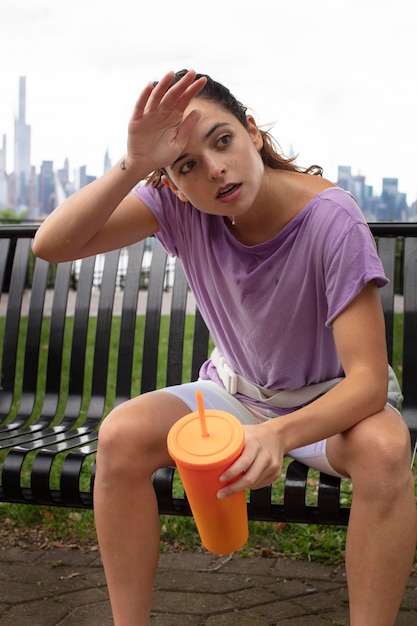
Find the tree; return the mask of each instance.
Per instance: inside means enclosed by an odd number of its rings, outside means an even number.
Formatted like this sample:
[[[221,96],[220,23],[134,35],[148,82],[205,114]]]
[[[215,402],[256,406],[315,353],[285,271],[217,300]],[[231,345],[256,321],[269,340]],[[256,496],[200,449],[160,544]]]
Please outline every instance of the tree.
[[[0,210],[0,223],[14,223],[12,224],[21,223],[25,219],[28,214],[28,211],[23,212],[18,214],[15,209],[9,208],[5,208]]]

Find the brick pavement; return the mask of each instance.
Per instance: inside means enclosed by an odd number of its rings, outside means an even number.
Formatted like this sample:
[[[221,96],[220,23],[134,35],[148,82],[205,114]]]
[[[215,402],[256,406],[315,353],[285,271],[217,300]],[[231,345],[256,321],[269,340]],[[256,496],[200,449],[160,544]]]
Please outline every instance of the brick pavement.
[[[346,580],[343,567],[334,567],[310,562],[271,558],[218,557],[205,553],[162,554],[156,579],[151,626],[291,626],[348,626],[348,615]],[[101,561],[97,551],[66,550],[60,549],[37,550],[14,548],[0,549],[0,626],[109,626],[113,625]],[[395,626],[412,626],[417,624],[417,576],[411,575]]]

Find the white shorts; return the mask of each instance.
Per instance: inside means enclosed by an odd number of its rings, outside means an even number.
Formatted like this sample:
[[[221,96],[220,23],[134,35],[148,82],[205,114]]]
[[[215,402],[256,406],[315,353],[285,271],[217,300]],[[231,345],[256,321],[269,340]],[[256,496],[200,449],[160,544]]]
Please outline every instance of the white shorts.
[[[203,394],[204,404],[206,409],[215,410],[221,410],[232,414],[243,424],[256,424],[266,420],[259,416],[257,416],[249,407],[226,391],[213,381],[201,380],[195,382],[169,387],[159,390],[172,394],[185,402],[190,408],[191,412],[197,411],[196,391],[201,390]],[[292,450],[287,452],[287,456],[299,461],[311,468],[325,473],[334,476],[343,478],[343,476],[333,469],[328,460],[326,452],[326,445],[327,439],[322,441],[298,448]]]

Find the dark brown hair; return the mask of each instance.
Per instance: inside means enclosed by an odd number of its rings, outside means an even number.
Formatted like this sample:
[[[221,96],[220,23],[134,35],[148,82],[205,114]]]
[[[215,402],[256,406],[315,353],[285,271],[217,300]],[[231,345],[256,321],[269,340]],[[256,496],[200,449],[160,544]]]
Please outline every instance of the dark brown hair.
[[[260,130],[263,141],[263,145],[260,151],[260,155],[265,166],[275,169],[284,170],[321,176],[324,170],[319,166],[315,165],[305,168],[296,165],[294,162],[297,157],[288,157],[283,154],[278,144],[268,131]],[[227,110],[238,119],[245,128],[249,128],[246,113],[248,109],[232,95],[229,89],[206,74],[196,74],[195,80],[203,76],[208,80],[196,97],[215,101]],[[147,177],[147,184],[152,184],[153,187],[159,187],[161,183],[161,176],[166,173],[162,170],[156,170]],[[175,74],[171,86],[178,82],[189,70],[181,70]]]

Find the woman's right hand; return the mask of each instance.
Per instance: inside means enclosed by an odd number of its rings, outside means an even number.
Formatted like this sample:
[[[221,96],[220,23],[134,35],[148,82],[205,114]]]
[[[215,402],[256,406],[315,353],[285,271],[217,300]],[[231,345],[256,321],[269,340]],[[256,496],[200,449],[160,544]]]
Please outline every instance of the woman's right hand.
[[[180,155],[186,144],[189,136],[200,116],[197,110],[191,112],[187,117],[183,119],[184,112],[190,102],[200,91],[206,83],[205,76],[195,80],[196,72],[190,70],[174,85],[170,87],[175,75],[172,71],[167,74],[154,86],[150,84],[144,89],[136,103],[128,128],[127,154],[125,159],[127,168],[144,171],[144,164],[149,173],[155,170],[169,166]]]

